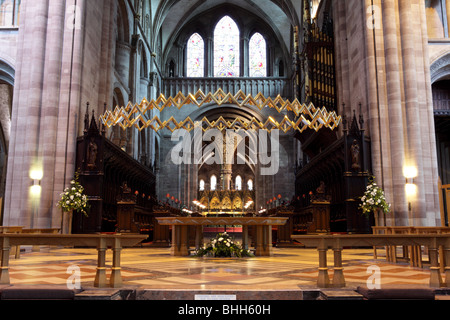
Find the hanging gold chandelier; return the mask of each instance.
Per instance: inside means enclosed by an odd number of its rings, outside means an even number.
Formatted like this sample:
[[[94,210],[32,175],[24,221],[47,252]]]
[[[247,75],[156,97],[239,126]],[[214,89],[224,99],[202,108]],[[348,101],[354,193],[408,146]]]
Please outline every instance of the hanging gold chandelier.
[[[241,90],[236,94],[225,93],[221,88],[215,94],[210,93],[206,95],[200,90],[195,94],[184,95],[180,92],[174,97],[167,98],[162,94],[155,100],[149,101],[145,99],[139,104],[129,104],[125,107],[117,107],[112,111],[106,111],[100,118],[101,123],[109,128],[119,125],[123,130],[134,127],[140,131],[150,128],[157,132],[166,128],[172,132],[179,129],[190,131],[197,127],[201,126],[203,131],[215,128],[221,131],[226,129],[265,130],[270,131],[277,129],[286,133],[291,130],[297,130],[302,132],[308,128],[317,131],[324,127],[333,130],[338,127],[342,119],[334,112],[329,112],[324,108],[317,108],[312,104],[306,105],[300,103],[296,98],[292,103],[279,95],[274,99],[265,97],[261,92],[254,97],[250,95],[245,95]],[[238,118],[232,121],[226,120],[221,116],[216,121],[210,121],[205,117],[200,121],[195,122],[189,117],[179,122],[173,117],[163,122],[155,115],[151,120],[147,116],[151,110],[156,109],[160,111],[170,107],[181,108],[187,105],[195,105],[199,108],[207,104],[216,104],[220,106],[227,104],[232,104],[240,107],[253,106],[261,110],[265,108],[273,108],[280,114],[289,112],[293,113],[294,119],[290,119],[286,113],[280,123],[270,116],[265,124],[254,117],[249,122]]]

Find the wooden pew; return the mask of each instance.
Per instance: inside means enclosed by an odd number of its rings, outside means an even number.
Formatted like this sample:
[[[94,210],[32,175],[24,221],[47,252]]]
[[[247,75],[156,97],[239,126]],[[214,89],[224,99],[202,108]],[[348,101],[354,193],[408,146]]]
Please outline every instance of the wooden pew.
[[[112,271],[110,279],[110,286],[114,288],[120,287],[122,284],[120,261],[120,255],[123,247],[130,247],[135,245],[147,238],[147,235],[128,235],[114,234],[110,235],[100,234],[93,234],[83,235],[79,234],[73,235],[49,234],[0,234],[0,256],[1,260],[0,269],[0,285],[5,284],[10,284],[9,269],[9,254],[11,246],[30,245],[56,245],[86,247],[96,247],[98,252],[96,277],[93,285],[100,288],[107,287],[105,261],[107,248],[110,246],[113,252]]]
[[[319,274],[317,284],[320,288],[335,287],[345,287],[345,282],[342,264],[342,251],[344,247],[362,247],[366,246],[370,247],[379,246],[427,246],[429,251],[430,261],[431,265],[430,270],[430,287],[440,287],[445,285],[450,288],[450,234],[409,234],[371,235],[363,234],[361,235],[317,235],[313,236],[301,235],[292,235],[291,238],[303,244],[307,247],[316,247],[319,253]],[[331,283],[328,275],[327,258],[327,249],[332,249],[334,253],[334,275],[333,280]],[[442,246],[446,266],[444,271],[445,275],[445,284],[442,280],[438,257],[439,246]]]

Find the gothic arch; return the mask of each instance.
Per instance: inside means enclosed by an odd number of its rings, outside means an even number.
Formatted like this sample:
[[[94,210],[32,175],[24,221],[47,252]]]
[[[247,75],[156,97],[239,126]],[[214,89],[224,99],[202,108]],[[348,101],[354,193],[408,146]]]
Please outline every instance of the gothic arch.
[[[15,75],[15,70],[11,65],[0,59],[0,199],[4,199],[6,175],[6,166],[9,150],[8,151],[9,145],[10,135],[11,119],[13,98]],[[0,205],[0,222],[3,209]]]
[[[4,82],[12,86],[14,86],[15,72],[14,68],[8,63],[0,58],[0,82]]]
[[[127,129],[128,130],[123,130],[119,127],[117,126],[113,128],[113,129],[110,136],[110,140],[115,144],[122,148],[126,149],[129,132],[131,130]],[[122,91],[119,87],[116,87],[113,92],[113,109],[117,106],[121,107],[126,105],[124,95]]]
[[[194,121],[201,121],[205,117],[207,117],[209,121],[216,120],[221,116],[225,116],[234,121],[238,116],[242,120],[250,121],[253,117],[261,122],[265,122],[266,120],[261,111],[256,107],[246,107],[241,108],[235,105],[223,105],[219,107],[215,103],[211,103],[213,104],[203,106],[193,112],[188,116]]]
[[[149,68],[148,64],[147,51],[141,39],[139,42],[140,62],[140,74],[141,78],[149,79]]]
[[[186,56],[186,48],[187,41],[192,34],[199,33],[205,41],[214,38],[214,31],[217,25],[225,16],[229,16],[236,24],[239,30],[241,39],[240,48],[240,62],[241,76],[246,76],[245,70],[248,66],[248,58],[245,57],[246,46],[245,41],[256,32],[262,34],[266,42],[267,48],[273,48],[272,52],[268,56],[268,76],[272,76],[272,71],[276,60],[283,59],[286,65],[290,61],[289,50],[284,42],[280,32],[274,24],[261,13],[257,11],[251,12],[243,8],[233,4],[221,4],[199,13],[184,23],[180,23],[177,30],[171,35],[167,41],[168,45],[164,49],[163,57],[167,69],[171,60],[180,61],[184,60],[178,58],[180,54]],[[212,52],[208,52],[205,63],[211,69],[214,62]],[[186,66],[179,66],[178,71],[180,75]],[[165,74],[170,74],[168,69]]]
[[[0,86],[3,86],[0,89],[0,95],[7,97],[1,100],[9,105],[0,105],[1,109],[0,108],[1,141],[4,145],[4,149],[8,150],[10,132],[11,122],[12,108],[12,104],[14,88],[15,76],[15,71],[13,67],[8,63],[0,59]]]
[[[125,43],[130,44],[131,40],[130,33],[130,16],[128,12],[128,8],[127,5],[124,0],[119,0],[118,2],[117,15],[117,28],[116,32],[117,40],[120,43]]]
[[[448,52],[442,55],[433,62],[430,67],[431,73],[431,79],[432,83],[434,83],[441,80],[449,80],[450,78],[450,52]]]

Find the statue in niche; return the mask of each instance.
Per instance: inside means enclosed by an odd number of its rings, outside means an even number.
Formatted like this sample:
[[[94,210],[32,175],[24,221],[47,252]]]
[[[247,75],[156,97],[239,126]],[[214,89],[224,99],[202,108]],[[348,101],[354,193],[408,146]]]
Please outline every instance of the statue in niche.
[[[88,170],[89,169],[94,169],[96,166],[96,161],[97,157],[98,147],[94,140],[94,138],[91,138],[91,139],[88,146],[87,163]]]
[[[357,141],[358,140],[354,140],[352,145],[350,149],[351,151],[352,164],[352,168],[355,172],[356,171],[360,169],[360,147]]]

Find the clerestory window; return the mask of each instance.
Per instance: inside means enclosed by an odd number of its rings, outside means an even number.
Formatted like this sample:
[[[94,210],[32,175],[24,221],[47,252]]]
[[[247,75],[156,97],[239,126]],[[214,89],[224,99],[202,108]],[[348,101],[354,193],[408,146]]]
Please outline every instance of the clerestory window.
[[[204,39],[199,33],[193,33],[189,38],[186,47],[186,77],[204,77],[206,71],[216,77],[237,77],[242,76],[241,71],[243,62],[248,71],[243,73],[251,77],[268,77],[268,65],[267,42],[263,35],[259,32],[255,32],[247,43],[241,41],[241,33],[235,21],[229,16],[224,16],[217,24],[213,31],[213,37],[212,54],[207,53],[208,48]],[[245,56],[240,48],[248,45],[245,51],[249,53]],[[207,60],[204,59],[207,57],[212,57]]]
[[[251,38],[249,42],[249,73],[250,77],[267,77],[267,51],[266,42],[263,36],[259,33],[255,33]]]
[[[234,20],[228,16],[224,16],[218,23],[214,31],[214,73],[215,77],[239,77],[240,65],[240,32],[238,27]]]
[[[188,41],[187,48],[187,77],[204,77],[204,41],[202,37],[198,33],[194,33]]]

